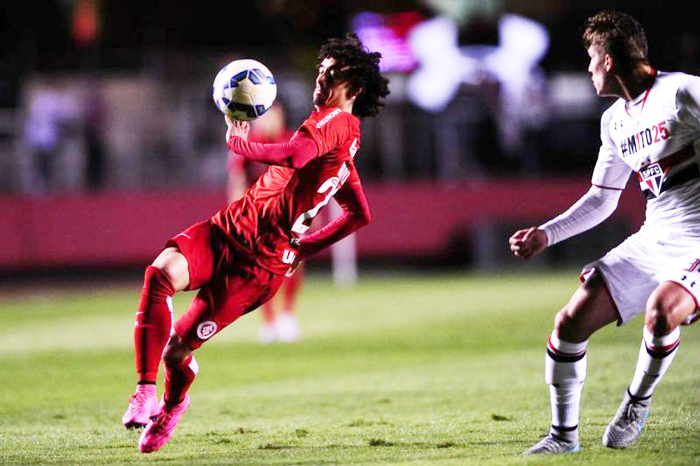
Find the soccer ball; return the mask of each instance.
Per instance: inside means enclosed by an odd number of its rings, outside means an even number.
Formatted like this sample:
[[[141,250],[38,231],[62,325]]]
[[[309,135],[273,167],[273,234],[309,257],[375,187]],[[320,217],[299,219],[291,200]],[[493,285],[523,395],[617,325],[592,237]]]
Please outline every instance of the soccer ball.
[[[275,79],[269,69],[261,63],[252,59],[241,59],[232,62],[222,68],[215,77],[212,90],[213,100],[220,111],[234,119],[249,121],[257,118],[266,112],[271,106],[276,98],[277,88]]]

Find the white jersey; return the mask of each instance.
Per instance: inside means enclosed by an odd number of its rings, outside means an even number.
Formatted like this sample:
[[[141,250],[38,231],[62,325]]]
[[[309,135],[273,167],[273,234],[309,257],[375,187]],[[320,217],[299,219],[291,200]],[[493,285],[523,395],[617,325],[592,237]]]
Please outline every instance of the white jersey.
[[[640,187],[647,198],[646,217],[643,229],[663,232],[667,234],[677,233],[686,236],[700,237],[700,171],[697,166],[700,161],[700,77],[677,72],[673,73],[659,72],[651,88],[631,101],[618,99],[601,117],[601,147],[592,178],[592,185],[606,188],[623,189],[633,171],[637,173]]]

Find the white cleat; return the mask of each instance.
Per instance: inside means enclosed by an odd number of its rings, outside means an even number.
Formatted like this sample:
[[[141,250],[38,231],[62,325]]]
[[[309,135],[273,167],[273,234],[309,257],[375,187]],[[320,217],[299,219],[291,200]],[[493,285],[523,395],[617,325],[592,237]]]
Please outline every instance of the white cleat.
[[[626,448],[634,443],[639,436],[643,428],[645,421],[649,414],[650,399],[642,400],[636,400],[631,397],[627,390],[615,415],[606,428],[604,433],[602,442],[604,446],[616,449],[621,449]]]
[[[559,438],[549,433],[538,442],[523,453],[524,455],[543,454],[552,454],[575,453],[580,451],[580,443],[576,441],[569,442]]]

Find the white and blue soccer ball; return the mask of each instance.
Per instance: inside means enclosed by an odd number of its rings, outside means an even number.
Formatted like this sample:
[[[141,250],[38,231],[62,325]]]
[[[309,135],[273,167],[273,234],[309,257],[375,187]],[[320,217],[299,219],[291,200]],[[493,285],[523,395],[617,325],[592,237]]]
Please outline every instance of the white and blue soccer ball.
[[[267,111],[272,105],[276,97],[277,89],[275,78],[267,67],[258,61],[251,59],[240,59],[232,62],[222,68],[215,77],[212,90],[213,100],[220,111],[234,119],[248,121],[256,119]]]

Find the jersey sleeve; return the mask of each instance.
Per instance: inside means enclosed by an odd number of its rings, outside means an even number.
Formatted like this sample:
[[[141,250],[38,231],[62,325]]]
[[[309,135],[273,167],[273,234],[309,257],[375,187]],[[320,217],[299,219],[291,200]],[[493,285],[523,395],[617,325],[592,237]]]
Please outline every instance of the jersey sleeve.
[[[678,89],[676,96],[676,105],[678,110],[681,115],[681,119],[696,130],[700,129],[700,77],[689,75],[681,84]]]
[[[270,144],[250,142],[238,136],[232,136],[227,142],[228,147],[231,151],[243,155],[246,159],[269,164],[295,168],[300,168],[317,156],[315,144],[310,137],[304,133],[297,132],[289,141],[282,143],[268,143]]]
[[[617,154],[617,150],[609,132],[610,121],[613,113],[611,108],[602,115],[601,122],[601,145],[591,181],[593,185],[603,188],[622,190],[626,185],[629,179],[632,169]]]

